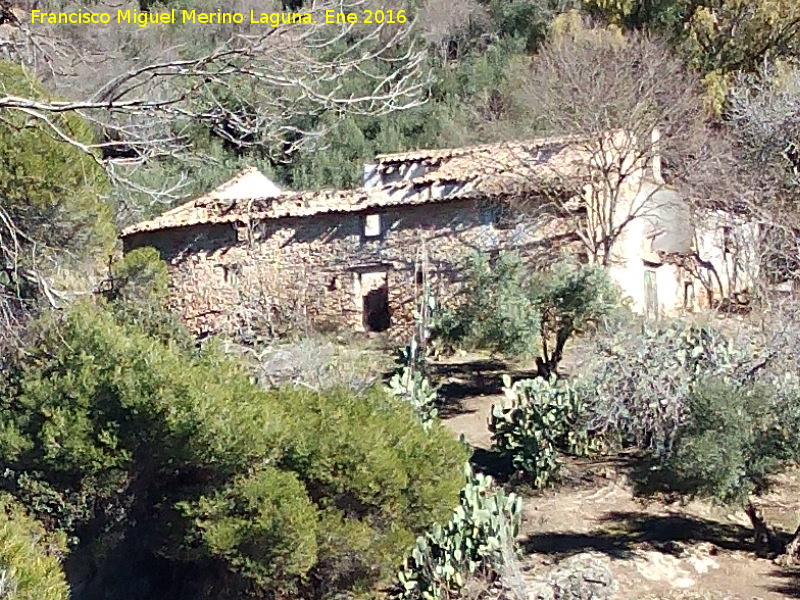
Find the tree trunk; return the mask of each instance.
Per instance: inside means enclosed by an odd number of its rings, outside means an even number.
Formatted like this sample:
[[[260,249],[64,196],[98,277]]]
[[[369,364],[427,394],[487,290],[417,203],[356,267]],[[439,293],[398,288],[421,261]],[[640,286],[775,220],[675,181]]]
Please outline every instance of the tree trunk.
[[[555,348],[548,361],[547,366],[551,373],[558,374],[557,369],[563,357],[563,353],[566,342],[567,342],[572,331],[572,328],[564,325],[557,332]]]
[[[536,357],[535,361],[536,363],[537,376],[544,379],[549,379],[552,374],[547,362],[540,357]]]
[[[756,552],[759,556],[766,556],[776,551],[776,541],[772,533],[767,525],[762,513],[752,502],[749,502],[745,511],[751,522],[754,532],[754,540]]]

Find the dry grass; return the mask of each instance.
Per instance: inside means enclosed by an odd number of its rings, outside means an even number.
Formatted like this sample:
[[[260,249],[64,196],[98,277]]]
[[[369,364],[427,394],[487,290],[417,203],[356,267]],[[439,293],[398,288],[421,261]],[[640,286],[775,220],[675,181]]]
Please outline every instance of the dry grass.
[[[228,350],[243,357],[257,381],[265,387],[277,387],[285,385],[303,386],[318,390],[341,386],[360,392],[381,380],[393,363],[387,353],[371,347],[366,341],[354,340],[344,343],[329,336],[312,336],[291,342],[268,344],[255,348],[229,344]]]

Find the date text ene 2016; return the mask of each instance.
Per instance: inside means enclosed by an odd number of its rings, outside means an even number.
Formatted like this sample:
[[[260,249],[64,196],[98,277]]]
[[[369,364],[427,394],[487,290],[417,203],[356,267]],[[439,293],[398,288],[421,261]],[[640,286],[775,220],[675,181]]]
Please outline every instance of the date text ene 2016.
[[[351,23],[382,24],[402,24],[408,21],[405,10],[365,10],[361,13],[355,12],[347,12],[349,13],[338,12],[329,9],[325,11],[325,23],[334,23],[338,24]]]

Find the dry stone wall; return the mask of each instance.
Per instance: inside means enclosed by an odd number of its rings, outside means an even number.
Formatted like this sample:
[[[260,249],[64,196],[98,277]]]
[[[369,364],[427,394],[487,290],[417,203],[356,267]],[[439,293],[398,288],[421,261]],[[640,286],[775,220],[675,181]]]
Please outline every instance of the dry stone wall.
[[[365,214],[331,214],[263,221],[248,225],[216,224],[136,234],[126,239],[126,250],[147,245],[156,247],[170,267],[172,306],[196,334],[220,332],[242,336],[280,335],[291,329],[364,329],[364,297],[382,276],[386,284],[392,337],[402,337],[408,334],[423,278],[427,276],[441,301],[448,301],[458,287],[460,264],[465,255],[474,250],[488,251],[517,248],[539,261],[553,261],[572,240],[567,222],[543,215],[534,222],[512,211],[507,206],[464,201],[395,208],[380,213],[381,236],[364,238]],[[420,273],[423,254],[427,256],[427,272]]]

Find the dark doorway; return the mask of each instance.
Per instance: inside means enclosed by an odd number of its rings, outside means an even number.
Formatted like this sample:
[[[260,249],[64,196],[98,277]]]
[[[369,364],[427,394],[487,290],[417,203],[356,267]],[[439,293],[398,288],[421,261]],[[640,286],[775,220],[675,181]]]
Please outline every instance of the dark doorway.
[[[390,316],[388,294],[388,287],[384,285],[370,291],[363,296],[363,311],[364,327],[367,331],[380,332],[387,330],[390,326]]]

